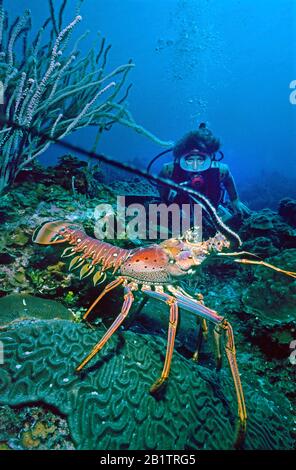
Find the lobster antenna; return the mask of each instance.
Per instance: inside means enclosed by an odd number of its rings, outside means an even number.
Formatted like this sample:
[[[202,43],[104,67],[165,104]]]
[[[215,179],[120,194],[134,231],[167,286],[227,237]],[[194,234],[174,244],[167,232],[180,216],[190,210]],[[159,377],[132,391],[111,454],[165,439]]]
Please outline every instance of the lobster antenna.
[[[271,264],[264,261],[263,260],[259,261],[244,259],[235,259],[234,261],[238,263],[246,264],[259,265],[266,267],[275,271],[279,272],[296,279],[296,272],[288,271],[289,270],[284,270],[276,266]]]
[[[2,114],[0,114],[0,122],[9,126],[15,129],[22,130],[26,134],[31,134],[56,144],[62,147],[85,156],[92,159],[95,159],[122,170],[127,171],[141,177],[188,194],[208,212],[217,230],[234,242],[239,247],[242,243],[240,237],[225,224],[218,215],[215,209],[207,198],[195,190],[183,187],[171,180],[150,174],[146,171],[127,163],[121,162],[105,155],[96,153],[92,151],[88,151],[76,145],[61,140],[36,129],[33,127],[28,128],[10,119],[8,119]]]
[[[226,225],[218,215],[216,210],[207,198],[202,195],[198,193],[194,195],[190,194],[191,199],[201,205],[206,211],[210,216],[214,224],[216,229],[228,238],[233,241],[235,245],[240,246],[242,245],[242,241],[237,233],[235,232]]]
[[[218,252],[217,255],[220,256],[239,256],[246,255],[254,257],[260,260],[262,260],[262,258],[255,254],[250,252],[245,251],[241,251],[239,252],[228,252],[230,253]],[[236,259],[235,261],[237,261]]]

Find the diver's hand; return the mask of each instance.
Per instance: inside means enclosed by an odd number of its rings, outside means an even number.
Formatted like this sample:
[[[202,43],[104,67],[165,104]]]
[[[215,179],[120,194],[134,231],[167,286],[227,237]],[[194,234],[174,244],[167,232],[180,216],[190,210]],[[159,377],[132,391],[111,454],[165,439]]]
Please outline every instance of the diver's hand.
[[[235,214],[239,215],[241,216],[250,214],[251,212],[248,207],[244,204],[238,199],[234,199],[236,200],[231,201],[231,204]]]

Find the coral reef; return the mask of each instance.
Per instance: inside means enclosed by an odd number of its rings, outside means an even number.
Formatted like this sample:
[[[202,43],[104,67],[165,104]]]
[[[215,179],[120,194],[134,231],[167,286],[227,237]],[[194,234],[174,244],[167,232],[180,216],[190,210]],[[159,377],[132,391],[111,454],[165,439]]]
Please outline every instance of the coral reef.
[[[244,304],[244,308],[246,312],[260,317],[261,324],[272,327],[296,322],[296,312],[295,308],[296,302],[296,281],[292,278],[284,277],[279,273],[261,268],[255,270],[255,281],[245,291],[242,298]],[[295,269],[296,248],[282,251],[279,255],[267,259],[268,262],[277,266],[283,266],[289,270]]]
[[[51,9],[51,17],[45,21],[35,37],[32,37],[32,18],[29,9],[9,25],[7,12],[0,1],[0,75],[5,77],[3,84],[4,104],[3,113],[7,121],[2,127],[0,134],[1,165],[0,170],[0,194],[11,185],[20,171],[31,166],[39,155],[45,152],[53,142],[44,136],[59,141],[74,131],[87,126],[96,126],[99,130],[97,136],[96,145],[102,132],[109,129],[116,123],[121,123],[163,145],[168,144],[161,141],[136,123],[124,104],[131,86],[125,87],[127,74],[134,65],[130,61],[106,74],[106,66],[111,45],[107,46],[105,38],[101,38],[98,50],[93,49],[84,57],[80,58],[78,49],[80,41],[85,38],[86,34],[77,39],[71,50],[69,46],[71,36],[82,18],[78,13],[67,26],[63,27],[63,15],[66,3],[64,1],[57,15],[58,21],[56,21],[54,9]],[[24,47],[18,47],[21,40]]]
[[[13,408],[8,406],[0,406],[0,420],[1,424],[0,435],[0,450],[49,450],[74,450],[75,448],[70,438],[68,425],[66,419],[55,410],[50,410],[40,405],[31,406],[17,407]]]
[[[59,157],[58,162],[55,166],[44,168],[36,163],[30,171],[24,170],[19,172],[15,180],[16,183],[26,182],[35,183],[41,183],[48,187],[52,185],[59,186],[68,190],[70,190],[74,198],[77,198],[77,193],[84,194],[88,197],[98,197],[102,191],[102,184],[105,179],[100,165],[93,162],[87,162],[79,159],[71,154],[67,154]]]
[[[290,353],[290,343],[295,339],[296,329],[296,312],[295,308],[296,302],[296,283],[295,279],[283,277],[278,273],[274,272],[268,272],[262,268],[260,268],[254,272],[254,280],[251,285],[242,292],[243,309],[248,315],[247,323],[255,344],[259,345],[268,357],[288,358]],[[283,251],[276,256],[266,259],[270,263],[287,267],[287,269],[295,270],[296,248]]]
[[[78,449],[176,449],[226,449],[232,447],[236,410],[232,411],[233,397],[232,385],[225,371],[221,372],[219,381],[216,374],[185,359],[175,352],[170,380],[162,397],[154,398],[147,391],[161,368],[161,358],[165,349],[165,339],[137,334],[128,331],[118,335],[108,343],[94,364],[81,377],[73,372],[75,366],[103,333],[101,329],[95,332],[80,324],[59,320],[32,322],[28,321],[9,326],[8,331],[0,333],[0,338],[4,345],[5,366],[0,369],[0,404],[12,406],[39,401],[54,406],[67,417],[72,438]],[[254,389],[246,388],[246,393],[249,418],[246,447],[250,449],[292,449],[292,442],[285,417],[289,412],[286,401],[274,402],[268,397],[259,396]]]
[[[251,218],[249,224],[250,228],[261,232],[264,231],[268,231],[268,230],[273,228],[273,224],[271,220],[270,213],[266,213],[266,209],[254,214]]]
[[[275,212],[269,209],[262,209],[262,211],[254,212],[249,217],[245,219],[240,232],[244,240],[248,242],[249,246],[253,239],[257,239],[254,243],[255,247],[258,242],[258,238],[268,238],[270,242],[270,251],[265,250],[268,256],[271,256],[275,253],[271,246],[272,244],[274,248],[280,249],[291,248],[296,248],[296,232],[294,228],[286,222]]]
[[[279,215],[289,224],[296,228],[296,200],[291,198],[285,198],[280,201],[278,211]]]
[[[257,237],[250,240],[245,241],[243,245],[244,250],[250,252],[252,252],[261,257],[266,258],[278,254],[279,250],[279,248],[275,247],[273,244],[271,239],[267,237]]]

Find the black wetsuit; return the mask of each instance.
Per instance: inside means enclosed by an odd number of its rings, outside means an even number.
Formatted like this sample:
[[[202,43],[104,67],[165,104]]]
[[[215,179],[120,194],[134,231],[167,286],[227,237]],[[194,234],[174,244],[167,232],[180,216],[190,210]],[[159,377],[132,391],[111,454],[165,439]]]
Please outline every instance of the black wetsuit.
[[[219,162],[213,162],[210,168],[202,172],[187,172],[181,169],[179,165],[169,164],[165,164],[159,176],[172,180],[176,183],[182,183],[186,182],[187,186],[201,193],[207,197],[216,209],[220,202],[221,204],[224,191],[226,191],[231,202],[238,198],[238,194],[235,185],[234,180],[227,165]],[[188,202],[188,197],[183,193],[172,195],[172,192],[167,188],[159,185],[160,196],[164,202],[175,202],[179,204],[183,204]]]

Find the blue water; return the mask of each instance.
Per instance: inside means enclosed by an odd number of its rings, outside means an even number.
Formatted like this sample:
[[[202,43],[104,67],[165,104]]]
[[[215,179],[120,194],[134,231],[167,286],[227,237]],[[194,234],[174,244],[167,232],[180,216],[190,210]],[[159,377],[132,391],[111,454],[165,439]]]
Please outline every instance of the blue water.
[[[129,76],[133,86],[128,99],[129,108],[137,122],[162,139],[176,141],[187,131],[195,128],[200,121],[205,121],[222,142],[222,150],[241,191],[249,181],[257,183],[271,175],[281,189],[281,176],[291,179],[296,178],[296,106],[289,102],[289,83],[296,78],[296,35],[295,31],[296,5],[295,0],[128,0],[85,0],[81,9],[83,20],[76,30],[75,38],[88,29],[91,33],[81,45],[82,52],[87,52],[100,30],[112,45],[107,68],[108,72],[117,66],[126,63],[131,57],[136,66]],[[128,161],[138,160],[143,166],[162,148],[130,130],[118,125],[104,135],[98,149],[117,159]],[[48,12],[47,2],[37,2],[33,0],[6,0],[5,5],[11,12],[20,13],[26,8],[31,8],[36,29],[42,23]],[[71,141],[88,149],[92,147],[96,131],[91,128],[72,134]],[[52,148],[42,158],[42,162],[53,163],[63,150]],[[71,20],[75,15],[76,0],[69,0],[65,20]],[[289,195],[283,187],[278,196]],[[160,168],[161,162],[154,167],[156,171]],[[55,0],[55,4],[60,5],[62,0]]]

